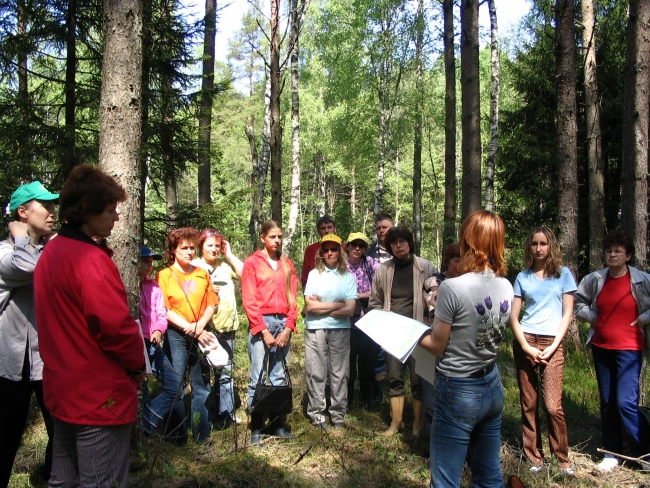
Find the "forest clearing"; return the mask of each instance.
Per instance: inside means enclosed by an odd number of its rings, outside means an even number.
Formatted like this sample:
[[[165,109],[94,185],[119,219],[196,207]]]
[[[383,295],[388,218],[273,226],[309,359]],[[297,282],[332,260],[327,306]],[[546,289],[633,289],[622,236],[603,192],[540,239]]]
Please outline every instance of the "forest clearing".
[[[250,434],[245,420],[240,426],[214,427],[208,444],[196,445],[191,439],[186,447],[176,447],[156,439],[147,439],[141,448],[132,448],[129,487],[204,487],[334,488],[423,488],[429,485],[428,447],[424,441],[413,443],[409,433],[412,417],[406,408],[406,428],[397,436],[386,438],[378,435],[389,424],[386,398],[378,410],[366,411],[356,405],[346,417],[347,430],[322,432],[311,426],[304,413],[306,398],[304,368],[304,350],[301,327],[291,347],[290,367],[294,389],[294,409],[287,422],[297,439],[288,441],[270,437],[257,446],[249,446]],[[506,393],[501,449],[502,469],[505,480],[510,475],[518,475],[528,488],[561,487],[647,487],[650,475],[622,467],[609,474],[602,474],[596,468],[600,443],[600,423],[598,409],[598,393],[592,359],[582,346],[577,352],[567,343],[564,388],[564,405],[569,434],[570,457],[576,472],[575,477],[564,476],[553,461],[540,473],[532,474],[521,450],[521,419],[518,390],[511,347],[512,334],[500,347],[498,362]],[[46,486],[38,478],[38,467],[41,462],[47,437],[37,408],[32,408],[34,414],[17,459],[9,488],[37,487]],[[250,363],[246,350],[244,328],[238,332],[234,371],[236,391],[243,401],[249,379]],[[236,413],[243,419],[249,418],[241,406]],[[650,389],[646,383],[645,394],[650,395]],[[466,473],[463,486],[468,486]],[[544,444],[548,447],[544,431]]]

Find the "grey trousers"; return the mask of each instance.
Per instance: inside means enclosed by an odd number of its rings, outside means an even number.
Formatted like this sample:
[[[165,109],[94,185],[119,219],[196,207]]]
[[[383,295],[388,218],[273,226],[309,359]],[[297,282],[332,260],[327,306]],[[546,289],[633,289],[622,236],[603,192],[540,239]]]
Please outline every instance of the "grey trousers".
[[[129,440],[131,424],[112,426],[96,426],[71,424],[53,417],[54,423],[54,436],[53,463],[51,476],[47,488],[62,487],[122,488],[128,486],[129,446]]]
[[[308,397],[307,416],[314,425],[326,421],[325,413],[326,407],[325,390],[329,363],[330,380],[330,404],[329,411],[332,423],[343,423],[347,405],[347,386],[349,374],[350,328],[343,329],[327,329],[305,330],[305,366]]]

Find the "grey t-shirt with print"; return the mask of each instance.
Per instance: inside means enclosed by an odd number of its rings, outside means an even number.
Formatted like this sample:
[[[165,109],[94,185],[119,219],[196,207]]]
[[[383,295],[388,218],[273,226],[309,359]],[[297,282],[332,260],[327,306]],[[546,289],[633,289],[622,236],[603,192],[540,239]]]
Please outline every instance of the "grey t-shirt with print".
[[[479,273],[468,273],[442,282],[439,289],[435,316],[452,325],[448,344],[438,363],[437,370],[442,374],[449,377],[464,377],[487,366],[495,359],[498,343],[502,340],[514,295],[512,286],[508,280],[488,271]]]

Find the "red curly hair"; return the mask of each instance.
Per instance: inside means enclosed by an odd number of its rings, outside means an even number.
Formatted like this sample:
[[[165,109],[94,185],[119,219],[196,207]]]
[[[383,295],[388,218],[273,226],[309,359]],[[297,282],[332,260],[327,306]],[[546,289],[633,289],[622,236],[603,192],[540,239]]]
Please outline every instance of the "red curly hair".
[[[499,276],[507,276],[505,257],[505,225],[498,214],[483,209],[472,213],[465,219],[459,232],[459,240],[461,252],[461,260],[458,267],[460,273],[481,272],[488,268],[495,272]]]

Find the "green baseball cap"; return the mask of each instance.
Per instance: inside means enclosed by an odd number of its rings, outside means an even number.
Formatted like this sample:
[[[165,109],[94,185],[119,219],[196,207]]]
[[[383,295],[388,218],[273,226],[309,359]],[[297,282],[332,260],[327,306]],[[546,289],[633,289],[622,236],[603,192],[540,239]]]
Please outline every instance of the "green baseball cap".
[[[10,201],[10,212],[16,211],[18,207],[32,200],[41,200],[45,201],[58,200],[59,194],[50,193],[43,185],[40,181],[35,181],[31,183],[22,185],[12,194]]]

